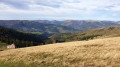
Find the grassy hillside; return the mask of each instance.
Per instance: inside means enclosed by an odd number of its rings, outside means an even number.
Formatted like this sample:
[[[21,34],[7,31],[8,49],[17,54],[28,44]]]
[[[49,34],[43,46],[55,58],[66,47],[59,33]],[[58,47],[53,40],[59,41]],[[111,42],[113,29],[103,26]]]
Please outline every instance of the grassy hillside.
[[[8,50],[4,51],[0,51],[0,66],[5,67],[118,67],[120,66],[119,61],[120,63],[120,37],[113,37],[113,38],[95,39],[96,40],[83,41],[79,41],[64,43],[51,44],[47,45],[32,47],[17,49]]]
[[[99,36],[111,36],[109,35],[114,36],[120,36],[120,27],[109,27],[107,28],[94,29],[78,32],[80,33],[66,33],[60,34],[56,34],[52,36],[51,37],[52,40],[56,40],[57,42],[61,42],[72,41],[76,41],[85,40],[92,39]]]
[[[40,36],[37,35],[29,34],[16,31],[8,28],[0,27],[0,43],[2,42],[3,43],[10,44],[14,43],[16,46],[17,47],[23,47],[30,46],[41,45],[39,44],[44,43],[45,38],[44,37],[39,35]],[[1,47],[1,44],[0,45]]]

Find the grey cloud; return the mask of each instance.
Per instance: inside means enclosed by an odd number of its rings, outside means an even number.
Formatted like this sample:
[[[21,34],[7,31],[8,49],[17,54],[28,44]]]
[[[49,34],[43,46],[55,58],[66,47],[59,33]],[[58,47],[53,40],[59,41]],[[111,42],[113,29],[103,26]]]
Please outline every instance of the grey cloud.
[[[109,6],[104,7],[110,9],[116,6],[112,5],[110,6]]]
[[[25,2],[13,0],[0,0],[0,3],[3,3],[12,7],[20,9],[25,9],[29,8],[27,3]]]
[[[37,5],[47,6],[51,7],[58,8],[61,6],[59,5],[53,4],[55,5],[44,3],[37,3]]]
[[[3,3],[12,7],[19,9],[29,9],[29,5],[32,4],[40,5],[45,6],[56,8],[59,8],[60,7],[59,3],[60,4],[59,2],[47,0],[33,0],[33,3],[32,0],[31,1],[27,0],[18,0],[20,1],[16,0],[0,0],[0,3]]]
[[[54,1],[48,0],[37,0],[34,2],[38,5],[47,6],[55,8],[59,8],[61,3],[63,3],[61,1],[57,1],[53,0]]]

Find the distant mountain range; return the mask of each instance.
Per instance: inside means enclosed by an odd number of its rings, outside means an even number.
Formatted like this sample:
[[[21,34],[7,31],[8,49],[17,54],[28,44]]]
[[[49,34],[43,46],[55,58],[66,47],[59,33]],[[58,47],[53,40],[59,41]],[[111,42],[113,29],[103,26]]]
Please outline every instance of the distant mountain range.
[[[0,22],[0,26],[11,28],[19,31],[26,32],[31,32],[35,34],[35,33],[39,34],[44,33],[54,34],[55,33],[68,33],[76,31],[78,31],[73,28],[65,26],[52,24],[44,23],[37,22],[33,21],[25,20],[9,20],[5,21],[1,20]]]
[[[73,20],[59,21],[53,20],[55,21],[41,20],[0,20],[0,26],[6,27],[18,30],[18,31],[29,32],[35,34],[41,34],[45,33],[43,34],[47,33],[49,34],[62,33],[70,33],[86,30],[90,29],[94,29],[108,27],[118,27],[120,26],[120,22],[108,21],[104,21],[88,20]]]
[[[119,22],[111,21],[104,21],[90,20],[73,20],[59,21],[50,21],[44,20],[46,21],[41,20],[43,21],[40,20],[36,22],[47,23],[52,24],[65,26],[70,27],[76,29],[80,31],[91,29],[101,28],[110,27],[115,27],[120,26],[120,22],[118,21]]]

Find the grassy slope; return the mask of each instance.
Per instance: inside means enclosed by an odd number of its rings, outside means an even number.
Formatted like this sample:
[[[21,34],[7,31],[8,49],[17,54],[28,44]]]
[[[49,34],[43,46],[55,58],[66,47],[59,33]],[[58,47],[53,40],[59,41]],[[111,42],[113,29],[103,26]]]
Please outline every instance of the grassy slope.
[[[81,33],[94,34],[109,35],[118,34],[120,34],[120,27],[108,27],[106,28],[102,28],[96,29],[92,29],[80,32],[79,31],[79,35]]]
[[[120,27],[110,27],[106,28],[92,29],[88,30],[79,32],[77,33],[68,33],[56,34],[52,36],[51,35],[51,39],[54,39],[60,41],[60,40],[67,41],[68,40],[69,41],[73,41],[86,40],[86,38],[90,39],[94,38],[95,37],[99,37],[97,36],[101,37],[102,35],[102,37],[107,36],[111,36],[109,37],[114,36],[120,36]],[[89,38],[89,37],[90,37],[91,38]]]
[[[58,67],[62,67],[66,66],[71,67],[90,67],[118,67],[120,66],[119,61],[120,63],[120,41],[120,37],[114,37],[112,38],[97,39],[86,41],[79,41],[63,43],[59,43],[46,45],[33,47],[24,48],[16,49],[9,50],[3,51],[0,52],[0,66],[5,67],[21,67],[19,66],[26,67]]]

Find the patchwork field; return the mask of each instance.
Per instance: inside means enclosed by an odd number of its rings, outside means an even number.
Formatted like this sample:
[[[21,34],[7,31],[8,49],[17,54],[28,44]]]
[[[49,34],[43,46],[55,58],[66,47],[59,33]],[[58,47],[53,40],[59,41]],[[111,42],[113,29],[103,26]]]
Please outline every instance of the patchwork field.
[[[119,67],[120,65],[120,37],[115,37],[111,38],[97,39],[86,41],[78,41],[62,43],[51,44],[40,46],[30,47],[17,49],[13,49],[2,51],[0,51],[0,67]]]

